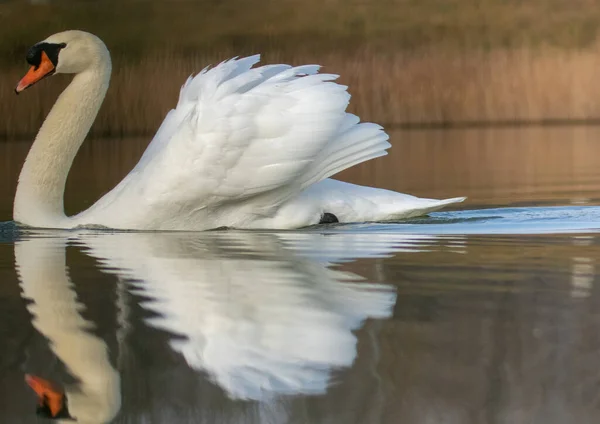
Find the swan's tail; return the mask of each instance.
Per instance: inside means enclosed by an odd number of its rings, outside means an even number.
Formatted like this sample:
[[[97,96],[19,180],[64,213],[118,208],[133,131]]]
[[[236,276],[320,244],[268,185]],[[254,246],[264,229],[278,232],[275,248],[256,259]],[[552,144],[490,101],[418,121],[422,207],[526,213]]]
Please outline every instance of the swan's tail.
[[[412,204],[406,202],[402,198],[398,203],[393,203],[389,211],[384,211],[381,217],[376,217],[376,220],[387,221],[404,219],[421,216],[443,209],[447,206],[450,205],[463,202],[467,197],[456,197],[441,200],[435,199],[429,199],[415,198],[415,200]]]
[[[303,184],[303,188],[308,186],[338,173],[343,170],[358,164],[387,154],[386,150],[392,146],[388,141],[389,137],[379,125],[371,123],[360,123],[357,116],[347,113],[337,134],[327,145],[307,172]]]
[[[375,222],[392,221],[424,215],[444,208],[452,204],[463,202],[467,198],[463,197],[450,198],[442,200],[416,197],[412,195],[376,188],[352,184],[329,178],[319,182],[307,188],[299,199],[300,203],[305,199],[310,199],[321,206],[322,212],[328,212],[336,216],[340,222]],[[296,210],[296,206],[293,202],[290,206],[291,214]]]

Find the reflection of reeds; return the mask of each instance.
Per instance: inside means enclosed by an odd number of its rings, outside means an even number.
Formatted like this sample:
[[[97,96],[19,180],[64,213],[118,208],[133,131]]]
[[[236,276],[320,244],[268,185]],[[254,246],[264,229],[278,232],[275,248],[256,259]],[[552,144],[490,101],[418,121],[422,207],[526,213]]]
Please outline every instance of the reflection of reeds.
[[[595,48],[583,50],[565,50],[540,47],[493,51],[425,50],[384,54],[368,50],[347,55],[336,53],[313,55],[306,53],[270,53],[264,57],[264,62],[317,63],[324,65],[324,71],[342,75],[340,82],[349,85],[353,97],[350,108],[364,119],[388,125],[437,124],[558,120],[600,119],[599,82],[600,58]],[[152,134],[168,110],[175,105],[179,88],[189,74],[234,55],[230,52],[219,55],[191,57],[154,56],[136,64],[115,64],[111,88],[93,131],[97,135]],[[24,68],[1,71],[4,82],[0,88],[0,133],[10,138],[34,134],[66,80],[57,83],[56,78],[44,82],[17,98],[12,90]]]

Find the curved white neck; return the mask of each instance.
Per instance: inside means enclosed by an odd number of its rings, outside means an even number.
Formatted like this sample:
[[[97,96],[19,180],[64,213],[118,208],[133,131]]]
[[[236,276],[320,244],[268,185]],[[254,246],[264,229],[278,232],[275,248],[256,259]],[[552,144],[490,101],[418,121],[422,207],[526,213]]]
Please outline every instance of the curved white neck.
[[[69,170],[78,151],[93,123],[107,91],[111,72],[111,63],[110,59],[97,62],[96,66],[76,75],[72,81],[59,97],[40,129],[27,157],[21,172],[14,202],[13,217],[17,223],[38,227],[62,227],[67,219],[64,212],[64,191]]]

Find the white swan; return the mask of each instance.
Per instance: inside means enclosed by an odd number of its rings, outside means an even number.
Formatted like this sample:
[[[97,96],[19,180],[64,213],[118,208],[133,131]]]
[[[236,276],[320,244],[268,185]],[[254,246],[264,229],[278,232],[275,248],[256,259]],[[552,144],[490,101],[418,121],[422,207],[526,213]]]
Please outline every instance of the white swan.
[[[64,215],[63,198],[66,179],[73,160],[96,116],[109,85],[111,62],[109,52],[102,41],[94,35],[80,31],[67,31],[52,35],[29,50],[26,60],[33,66],[15,89],[19,93],[46,76],[56,73],[76,74],[72,81],[59,97],[40,129],[21,171],[14,204],[14,220],[25,225],[50,228],[73,228],[79,226],[97,225],[119,229],[158,230],[201,230],[219,227],[255,228],[296,228],[324,222],[355,222],[388,220],[420,215],[465,200],[460,198],[442,200],[424,199],[384,190],[353,185],[326,178],[352,166],[386,154],[388,136],[377,124],[359,123],[358,117],[345,112],[350,97],[345,87],[334,83],[335,75],[319,74],[317,65],[298,66],[274,65],[252,68],[259,60],[258,56],[229,60],[188,80],[181,90],[177,107],[169,113],[137,165],[117,186],[84,212],[71,217]]]

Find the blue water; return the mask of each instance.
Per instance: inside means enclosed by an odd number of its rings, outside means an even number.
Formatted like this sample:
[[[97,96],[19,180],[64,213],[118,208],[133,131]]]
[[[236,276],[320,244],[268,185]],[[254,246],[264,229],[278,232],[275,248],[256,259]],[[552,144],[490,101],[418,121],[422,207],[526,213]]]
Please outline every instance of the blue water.
[[[572,131],[497,132],[492,144],[478,132],[401,133],[390,157],[362,169],[352,181],[430,197],[470,196],[459,208],[399,222],[326,225],[290,231],[128,232],[91,229],[41,230],[0,223],[0,423],[39,423],[36,394],[25,382],[26,374],[44,378],[66,393],[68,413],[88,423],[308,423],[313,424],[530,423],[551,424],[600,422],[600,312],[600,173],[596,161],[598,130]],[[119,149],[136,147],[130,140],[107,140],[88,144],[76,162],[67,187],[67,212],[83,210],[119,180],[137,160],[136,153],[125,154]],[[17,175],[28,145],[5,143],[0,156],[7,158],[0,184],[0,219],[10,218]],[[466,151],[472,160],[456,165]]]
[[[477,234],[481,235],[506,234],[540,234],[579,233],[596,232],[600,230],[600,206],[556,206],[552,207],[522,207],[492,208],[431,213],[427,216],[394,222],[323,225],[293,231],[304,232],[337,233],[342,232],[395,233],[400,234],[404,233],[433,235],[452,234]],[[36,232],[36,229],[18,228],[12,221],[0,222],[0,240],[12,240],[23,232]],[[41,231],[51,233],[52,231]]]
[[[0,345],[0,409],[6,422],[37,423],[35,394],[25,383],[25,374],[45,378],[66,393],[69,414],[96,423],[190,422],[211,423],[389,423],[458,422],[463,423],[504,422],[504,417],[525,416],[534,418],[507,422],[593,422],[600,418],[595,400],[600,381],[600,324],[598,279],[600,275],[600,206],[502,208],[440,212],[402,222],[320,226],[294,231],[118,232],[89,229],[55,231],[20,228],[10,222],[0,223]]]
[[[342,226],[339,230],[364,231],[389,231],[422,234],[541,234],[595,232],[600,230],[600,207],[592,206],[556,206],[551,207],[490,208],[486,209],[433,213],[428,216],[391,224],[381,224],[371,225],[367,224]]]

